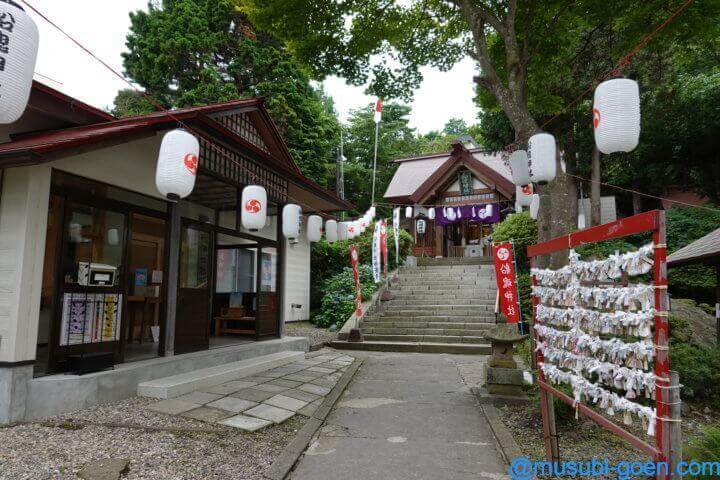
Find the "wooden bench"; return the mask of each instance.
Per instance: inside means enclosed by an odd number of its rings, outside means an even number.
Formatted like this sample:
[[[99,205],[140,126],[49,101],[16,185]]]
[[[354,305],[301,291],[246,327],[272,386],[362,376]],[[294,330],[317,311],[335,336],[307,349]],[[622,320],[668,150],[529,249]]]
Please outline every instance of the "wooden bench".
[[[220,316],[215,316],[215,335],[217,336],[229,333],[230,334],[239,334],[256,335],[256,317],[245,316],[245,309],[242,307],[230,308],[222,308]],[[245,328],[233,328],[229,326],[229,322],[241,322],[248,327]]]

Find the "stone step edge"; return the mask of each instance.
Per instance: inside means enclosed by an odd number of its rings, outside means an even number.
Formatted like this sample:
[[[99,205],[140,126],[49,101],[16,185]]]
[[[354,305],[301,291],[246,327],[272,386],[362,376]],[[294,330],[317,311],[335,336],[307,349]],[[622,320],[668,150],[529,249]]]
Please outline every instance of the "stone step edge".
[[[284,351],[206,368],[140,383],[137,390],[139,396],[164,399],[174,398],[202,388],[211,387],[256,374],[263,371],[304,359],[306,353],[299,351]]]
[[[395,352],[432,353],[446,353],[465,354],[490,355],[491,348],[489,344],[458,344],[448,343],[450,344],[425,342],[376,341],[350,342],[337,340],[330,343],[333,348],[345,350],[386,351]]]

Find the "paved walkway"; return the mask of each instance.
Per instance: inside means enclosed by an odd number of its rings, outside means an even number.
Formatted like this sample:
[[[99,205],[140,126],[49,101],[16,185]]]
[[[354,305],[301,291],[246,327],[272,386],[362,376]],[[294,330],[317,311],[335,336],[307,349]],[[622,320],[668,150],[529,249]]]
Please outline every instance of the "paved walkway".
[[[248,431],[255,431],[273,424],[279,424],[298,414],[310,417],[338,381],[342,374],[355,359],[336,351],[324,351],[317,354],[310,354],[305,359],[216,386],[204,388],[176,398],[165,400],[152,404],[148,408],[153,411],[190,418],[211,423],[218,423]]]
[[[372,479],[393,480],[416,479],[470,480],[506,478],[507,468],[498,451],[491,431],[466,383],[478,383],[482,357],[436,354],[370,353],[352,382],[327,419],[319,434],[299,462],[291,478],[295,480],[363,480]]]

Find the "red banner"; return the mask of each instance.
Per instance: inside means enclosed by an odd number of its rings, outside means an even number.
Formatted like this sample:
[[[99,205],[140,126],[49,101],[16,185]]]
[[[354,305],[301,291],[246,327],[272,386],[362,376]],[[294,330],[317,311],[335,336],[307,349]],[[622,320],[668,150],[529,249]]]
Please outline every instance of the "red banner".
[[[359,261],[359,253],[356,246],[350,246],[350,256],[353,269],[354,277],[356,288],[356,310],[355,314],[359,317],[362,313],[362,299],[361,286],[359,276],[359,271],[358,267]]]
[[[388,271],[388,260],[387,237],[387,224],[385,220],[381,220],[381,252],[384,264],[384,277],[387,281]]]
[[[512,244],[508,242],[493,246],[493,253],[495,272],[499,295],[502,313],[507,317],[508,323],[518,323],[520,320],[520,310],[516,277]]]

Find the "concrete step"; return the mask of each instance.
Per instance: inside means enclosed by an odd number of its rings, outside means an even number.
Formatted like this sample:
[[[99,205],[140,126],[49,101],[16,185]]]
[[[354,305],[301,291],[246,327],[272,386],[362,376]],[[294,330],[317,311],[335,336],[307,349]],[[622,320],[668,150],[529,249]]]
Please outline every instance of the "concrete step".
[[[463,287],[468,288],[496,288],[496,283],[494,280],[484,279],[454,280],[455,279],[414,279],[412,280],[402,280],[398,283],[394,283],[391,287],[402,288],[417,286],[422,286],[435,287],[439,286],[459,288]]]
[[[436,343],[454,344],[459,343],[468,343],[475,344],[488,342],[483,337],[477,336],[466,336],[434,335],[388,335],[364,334],[365,341],[396,341],[413,342]]]
[[[421,306],[422,305],[447,307],[445,306],[460,306],[465,308],[469,308],[479,306],[491,305],[494,309],[495,300],[485,299],[466,298],[464,299],[453,299],[452,302],[443,302],[442,306],[438,303],[438,299],[424,299],[414,298],[412,299],[395,299],[385,302],[384,304],[386,308],[393,307]]]
[[[435,311],[448,312],[456,310],[467,310],[479,312],[483,312],[494,311],[494,301],[487,299],[484,300],[488,303],[480,304],[457,304],[449,302],[442,301],[438,301],[434,304],[415,304],[413,301],[408,304],[389,304],[384,305],[384,311],[387,312],[408,311],[437,312]]]
[[[409,307],[402,309],[387,309],[380,316],[387,317],[393,316],[408,317],[413,317],[415,318],[425,316],[470,316],[477,317],[494,315],[493,309],[485,309],[475,306],[463,306],[447,308],[448,307],[439,307],[427,306],[429,307],[420,309]]]
[[[477,293],[473,294],[461,293],[456,293],[450,294],[443,292],[437,292],[428,291],[424,292],[393,292],[394,299],[404,301],[427,300],[432,300],[438,303],[446,304],[451,303],[458,299],[466,299],[495,300],[497,294],[496,292],[488,293]]]
[[[424,328],[449,330],[470,329],[475,329],[480,330],[489,328],[496,325],[495,321],[489,322],[451,322],[401,321],[387,321],[384,319],[380,318],[375,320],[363,320],[361,326],[366,327],[374,328],[378,327],[383,328],[396,328],[407,329]]]
[[[487,328],[481,329],[453,329],[431,328],[387,328],[372,326],[368,326],[362,325],[361,330],[364,334],[369,335],[407,336],[429,336],[470,337],[482,337],[491,325],[487,325]]]
[[[374,341],[367,340],[363,342],[354,343],[343,341],[335,341],[331,343],[332,347],[338,349],[368,351],[405,352],[428,353],[465,354],[480,355],[486,355],[490,354],[490,344],[459,344],[416,342],[396,341],[398,342]]]
[[[306,353],[298,351],[285,351],[202,369],[140,383],[137,389],[138,396],[166,399],[177,397],[196,390],[221,384],[244,377],[251,376],[263,371],[304,359]]]
[[[394,323],[417,324],[441,324],[445,325],[452,324],[495,324],[496,322],[494,315],[480,316],[442,316],[438,315],[432,316],[418,316],[412,317],[408,316],[382,315],[376,315],[363,320],[363,322],[370,323],[387,322]],[[452,327],[441,327],[444,328],[454,328]]]
[[[417,258],[417,266],[444,266],[467,265],[493,265],[493,259],[490,255],[485,257],[465,257],[443,258],[429,258],[425,257]]]
[[[463,272],[494,271],[494,267],[491,265],[474,265],[476,266],[468,265],[459,265],[453,266],[447,265],[449,266],[428,266],[406,267],[401,267],[399,273],[401,275],[408,273],[443,272],[448,273],[453,272]]]
[[[463,284],[454,284],[447,282],[449,283],[439,283],[433,284],[427,283],[407,285],[393,285],[390,290],[395,291],[407,292],[418,291],[429,291],[453,293],[457,293],[458,291],[466,293],[483,293],[496,290],[497,288],[494,284],[490,282],[478,284],[467,285]]]

